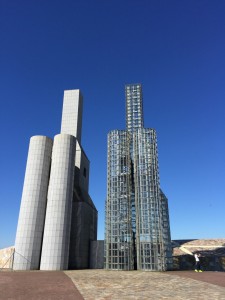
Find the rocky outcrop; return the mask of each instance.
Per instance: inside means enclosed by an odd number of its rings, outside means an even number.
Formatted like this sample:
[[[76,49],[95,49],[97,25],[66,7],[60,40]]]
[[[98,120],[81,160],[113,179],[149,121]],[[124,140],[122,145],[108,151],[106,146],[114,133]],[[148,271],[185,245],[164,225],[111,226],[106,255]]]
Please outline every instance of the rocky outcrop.
[[[9,248],[0,249],[0,270],[3,269],[8,269],[12,268],[13,258],[14,251],[14,247],[7,247]]]
[[[193,254],[197,252],[197,253],[201,254],[201,262],[204,270],[217,271],[225,271],[225,239],[195,239],[191,240],[176,240],[172,241],[173,253],[173,264],[174,270],[184,270],[193,269],[195,262]]]

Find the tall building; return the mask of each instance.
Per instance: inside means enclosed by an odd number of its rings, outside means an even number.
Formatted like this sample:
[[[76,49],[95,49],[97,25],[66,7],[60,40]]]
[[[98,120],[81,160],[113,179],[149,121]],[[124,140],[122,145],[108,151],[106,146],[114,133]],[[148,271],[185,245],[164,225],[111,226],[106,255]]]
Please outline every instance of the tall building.
[[[69,90],[64,92],[63,110],[61,128],[61,133],[55,136],[53,142],[50,138],[43,136],[35,136],[30,139],[30,143],[25,176],[15,244],[15,250],[13,268],[15,270],[59,270],[88,268],[90,259],[90,243],[97,240],[97,211],[93,202],[88,193],[89,183],[89,171],[90,163],[81,145],[82,114],[83,100],[80,90]]]
[[[108,135],[107,187],[107,196],[105,208],[106,212],[105,223],[105,268],[119,270],[139,270],[162,271],[170,268],[172,254],[171,245],[168,205],[167,199],[160,188],[157,146],[157,139],[155,130],[144,128],[143,113],[142,90],[141,84],[130,84],[125,86],[126,106],[126,130],[113,130]]]

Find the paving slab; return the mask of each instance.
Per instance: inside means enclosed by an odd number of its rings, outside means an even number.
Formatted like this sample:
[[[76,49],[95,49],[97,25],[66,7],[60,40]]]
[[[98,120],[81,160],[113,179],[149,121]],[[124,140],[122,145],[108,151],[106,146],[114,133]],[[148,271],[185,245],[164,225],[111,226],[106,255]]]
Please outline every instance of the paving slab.
[[[171,272],[153,272],[131,271],[118,271],[96,270],[78,270],[74,271],[64,271],[73,281],[85,300],[105,300],[103,299],[128,300],[132,299],[139,300],[155,299],[192,300],[225,300],[225,287],[205,282],[196,279],[188,276],[181,276]],[[192,270],[190,273],[194,274]],[[195,275],[201,275],[200,273]]]
[[[56,271],[5,271],[0,273],[0,300],[53,300],[82,300],[84,299],[79,292],[69,277],[64,274],[64,272]]]

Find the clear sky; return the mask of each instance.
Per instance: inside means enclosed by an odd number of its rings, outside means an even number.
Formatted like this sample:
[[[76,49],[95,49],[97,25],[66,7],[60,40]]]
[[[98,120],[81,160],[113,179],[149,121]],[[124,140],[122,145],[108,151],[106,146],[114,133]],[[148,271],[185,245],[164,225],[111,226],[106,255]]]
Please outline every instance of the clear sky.
[[[107,155],[107,133],[114,129],[125,129],[125,107],[124,86],[128,83],[142,83],[144,99],[144,127],[157,129],[161,188],[169,199],[169,204],[172,239],[205,238],[225,238],[225,59],[225,0],[88,0],[22,0],[0,0],[0,137],[0,249],[14,244],[30,137],[34,135],[45,135],[53,138],[60,130],[63,93],[65,89],[81,89],[84,99],[82,138],[82,145],[91,163],[89,192],[98,210],[99,215],[98,228],[98,239],[104,239],[104,207],[106,195]]]

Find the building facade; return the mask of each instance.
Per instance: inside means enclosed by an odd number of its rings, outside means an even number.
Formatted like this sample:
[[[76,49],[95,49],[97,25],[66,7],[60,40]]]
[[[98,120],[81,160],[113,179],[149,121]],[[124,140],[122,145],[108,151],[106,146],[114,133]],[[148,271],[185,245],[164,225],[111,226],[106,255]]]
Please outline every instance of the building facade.
[[[90,163],[81,145],[82,114],[83,100],[80,90],[69,90],[64,92],[63,110],[61,126],[61,133],[55,136],[53,140],[44,136],[35,136],[30,139],[30,143],[24,183],[21,203],[16,236],[13,270],[62,270],[88,268],[90,260],[90,242],[97,240],[97,218],[98,214],[94,204],[88,192],[89,184],[89,171]]]
[[[105,208],[106,212],[105,223],[105,268],[119,270],[138,270],[161,271],[169,269],[172,255],[170,232],[168,205],[167,200],[160,188],[157,145],[157,139],[155,130],[144,128],[143,113],[142,88],[141,84],[130,84],[125,86],[126,106],[126,130],[113,130],[108,135],[107,187],[107,196]]]

